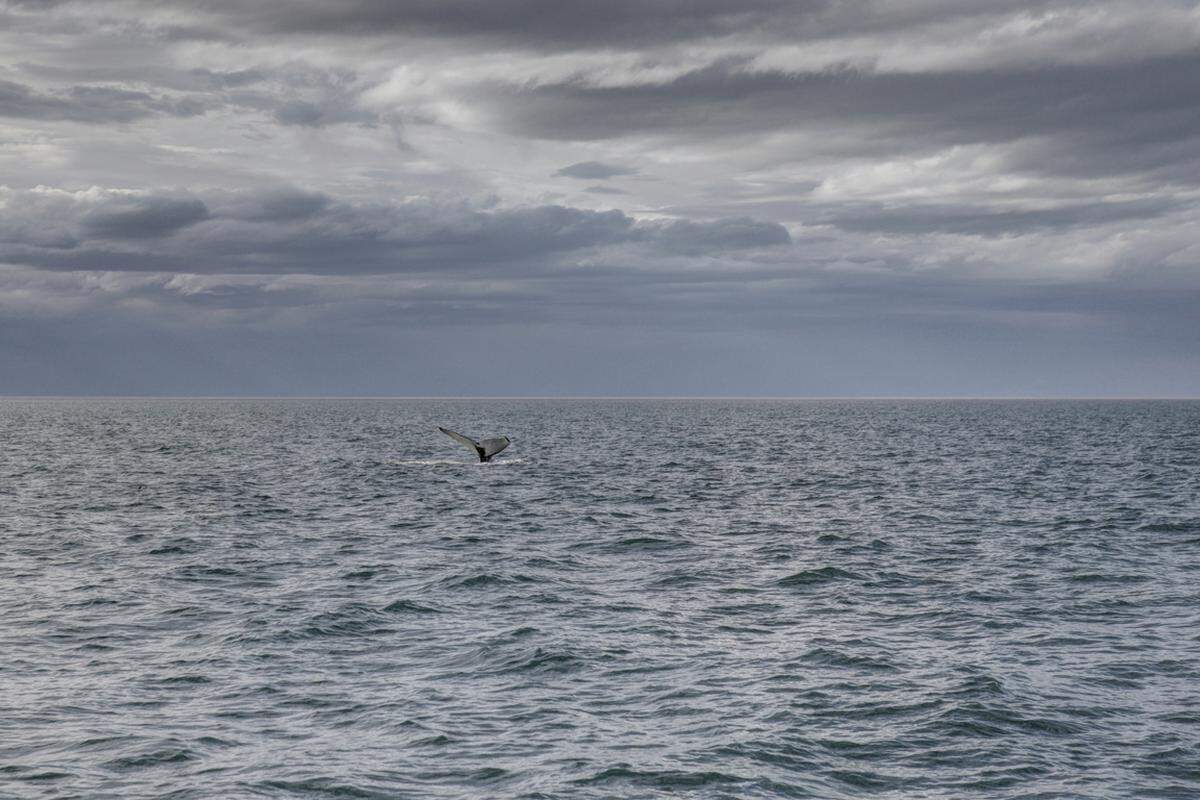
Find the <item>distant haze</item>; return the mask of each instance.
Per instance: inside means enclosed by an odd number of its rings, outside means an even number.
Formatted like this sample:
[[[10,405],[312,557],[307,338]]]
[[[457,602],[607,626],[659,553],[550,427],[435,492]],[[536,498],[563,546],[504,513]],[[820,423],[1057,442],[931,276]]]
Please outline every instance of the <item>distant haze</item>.
[[[837,0],[612,0],[608,2],[308,0],[289,2],[0,1],[0,394],[399,395],[713,395],[1200,396],[1200,5],[1169,0],[852,2]]]

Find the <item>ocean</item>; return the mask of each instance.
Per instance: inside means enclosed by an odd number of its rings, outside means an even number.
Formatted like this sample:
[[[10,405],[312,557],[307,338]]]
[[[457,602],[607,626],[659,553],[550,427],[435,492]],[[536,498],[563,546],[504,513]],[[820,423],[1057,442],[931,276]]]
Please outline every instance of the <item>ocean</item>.
[[[0,399],[0,798],[1200,798],[1200,401],[334,400],[18,399]],[[439,424],[479,438],[507,434],[514,443],[488,465],[435,430]]]

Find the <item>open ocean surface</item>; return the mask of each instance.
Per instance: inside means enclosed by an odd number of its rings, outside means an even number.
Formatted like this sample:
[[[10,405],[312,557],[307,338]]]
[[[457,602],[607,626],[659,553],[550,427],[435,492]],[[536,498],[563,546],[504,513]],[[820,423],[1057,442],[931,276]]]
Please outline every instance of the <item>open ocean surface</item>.
[[[20,798],[683,798],[1200,798],[1200,402],[850,401],[36,400],[0,399],[0,796]],[[476,437],[507,434],[514,444],[489,465],[434,430],[439,423]]]

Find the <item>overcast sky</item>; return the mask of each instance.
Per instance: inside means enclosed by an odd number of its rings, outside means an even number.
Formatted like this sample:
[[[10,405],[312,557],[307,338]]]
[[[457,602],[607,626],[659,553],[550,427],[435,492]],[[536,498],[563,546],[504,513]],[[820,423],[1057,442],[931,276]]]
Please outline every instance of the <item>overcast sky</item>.
[[[0,2],[0,394],[603,395],[1200,395],[1200,5],[1172,0],[865,1],[835,0],[393,0]]]

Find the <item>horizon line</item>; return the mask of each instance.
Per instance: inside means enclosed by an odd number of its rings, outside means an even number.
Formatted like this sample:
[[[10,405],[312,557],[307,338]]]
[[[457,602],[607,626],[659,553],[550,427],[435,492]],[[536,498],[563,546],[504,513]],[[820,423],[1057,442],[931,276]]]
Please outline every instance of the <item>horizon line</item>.
[[[680,400],[849,401],[909,400],[948,401],[1193,401],[1200,400],[1200,395],[331,395],[320,394],[312,395],[291,394],[275,395],[235,395],[134,394],[124,395],[94,394],[0,394],[0,400],[561,400]]]

